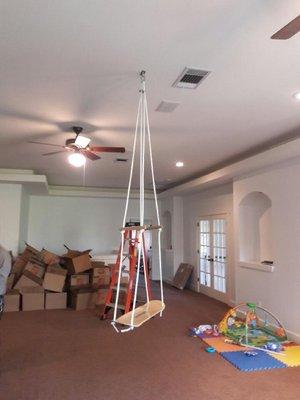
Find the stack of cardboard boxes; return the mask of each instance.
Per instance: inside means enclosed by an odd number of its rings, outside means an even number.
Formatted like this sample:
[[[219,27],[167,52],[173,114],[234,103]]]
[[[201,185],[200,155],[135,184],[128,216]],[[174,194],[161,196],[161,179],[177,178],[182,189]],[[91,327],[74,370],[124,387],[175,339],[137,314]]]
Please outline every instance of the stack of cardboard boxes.
[[[92,260],[90,256],[90,249],[82,252],[68,249],[67,253],[59,256],[44,249],[40,252],[31,246],[27,245],[23,253],[19,255],[13,264],[12,270],[7,282],[7,293],[5,296],[5,311],[22,311],[49,309],[63,309],[69,306],[77,310],[93,308],[97,305],[104,305],[106,292],[110,281],[110,276],[111,266],[107,266],[102,262]]]

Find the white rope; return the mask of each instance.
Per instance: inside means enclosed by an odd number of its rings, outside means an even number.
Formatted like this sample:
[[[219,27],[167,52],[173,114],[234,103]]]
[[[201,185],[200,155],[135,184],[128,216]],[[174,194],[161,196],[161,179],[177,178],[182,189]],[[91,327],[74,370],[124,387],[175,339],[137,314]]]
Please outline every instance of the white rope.
[[[127,193],[122,227],[125,227],[127,216],[129,201],[130,194],[132,182],[133,170],[135,158],[136,146],[138,128],[139,122],[139,118],[141,107],[141,96],[140,98],[138,108],[136,123],[135,130],[133,147],[133,151],[131,163],[130,174]],[[124,232],[122,229],[121,234],[121,251],[119,263],[118,279],[117,284],[117,288],[113,318],[113,322],[115,322],[117,315],[117,311],[119,299],[120,287],[121,278],[122,270],[123,255],[124,247]],[[115,330],[117,328],[114,326]]]
[[[140,174],[139,178],[140,194],[140,201],[139,199],[140,205],[140,225],[144,224],[143,223],[142,218],[143,210],[142,212],[143,206],[143,193],[142,180],[143,182],[142,175],[142,167],[143,151],[142,147],[143,139],[143,124],[144,106],[144,102],[143,91],[141,91],[141,110],[140,133]]]
[[[113,318],[113,322],[115,322],[117,315],[117,311],[119,299],[120,285],[121,280],[122,264],[123,257],[124,243],[124,230],[122,230],[121,233],[121,247],[119,263],[118,279],[117,284],[117,289],[115,301],[114,312]]]
[[[130,193],[131,189],[132,179],[134,163],[135,159],[136,145],[138,128],[140,111],[141,109],[141,96],[139,101],[138,108],[136,123],[133,147],[133,151],[131,163],[130,174],[129,180],[127,193],[126,202],[123,220],[123,225],[121,226],[125,227],[129,202]]]
[[[150,159],[150,162],[152,181],[153,188],[155,203],[157,219],[157,224],[160,225],[160,220],[158,204],[156,188],[155,181],[154,169],[153,164],[152,145],[151,144],[151,135],[149,121],[147,102],[146,93],[145,96],[145,101],[146,117],[147,131],[148,143]],[[162,271],[161,246],[161,227],[158,232],[158,255],[159,267],[160,287],[161,301],[164,302],[164,292],[163,290]],[[162,316],[162,312],[161,311],[160,316]]]
[[[83,166],[83,187],[87,186],[86,185],[86,163],[84,163]]]
[[[133,326],[134,319],[135,313],[136,303],[137,297],[137,293],[139,281],[140,268],[141,254],[141,248],[143,245],[143,238],[142,234],[144,231],[145,230],[141,230],[139,235],[138,244],[138,262],[136,276],[135,288],[134,293],[134,297],[132,309],[131,320],[130,325]]]
[[[148,303],[149,301],[149,292],[148,283],[148,279],[147,279],[149,271],[148,270],[148,265],[146,263],[145,245],[144,235],[143,233],[143,245],[142,249],[143,255],[143,263],[144,279],[146,291],[146,298]]]
[[[151,141],[151,135],[150,131],[149,120],[148,111],[146,94],[145,93],[146,115],[147,130],[148,144],[149,148],[150,162],[151,172],[153,189],[155,202],[156,212],[157,220],[157,224],[160,225],[160,220],[158,203],[156,187],[155,180],[153,162],[152,148]]]
[[[145,194],[145,158],[146,136],[147,133],[150,160],[151,172],[157,220],[157,224],[160,225],[160,220],[155,180],[154,172],[150,129],[147,103],[145,87],[145,82],[144,73],[141,73],[141,93],[139,102],[136,122],[130,173],[123,222],[123,227],[125,228],[131,188],[136,149],[137,137],[139,130],[140,160],[140,173],[139,177],[140,183],[140,197],[139,201],[140,221],[140,226],[144,226]],[[120,331],[125,332],[134,328],[134,321],[141,263],[141,257],[143,257],[143,265],[145,284],[146,288],[147,302],[149,302],[149,291],[147,278],[148,274],[146,260],[144,234],[145,230],[141,229],[137,235],[136,239],[138,242],[138,258],[133,301],[131,319],[129,328]],[[112,325],[117,332],[118,330],[115,324],[116,320],[119,297],[121,276],[124,247],[124,229],[121,232],[121,244],[119,265],[117,289],[116,296],[113,320]],[[159,264],[160,286],[161,301],[164,302],[164,298],[162,278],[161,242],[161,227],[158,231],[158,258]]]
[[[145,83],[143,80],[142,85],[143,106],[142,113],[142,135],[141,139],[142,157],[142,169],[141,173],[142,181],[141,180],[142,188],[142,206],[141,225],[144,225],[144,207],[145,207],[144,203],[145,189],[144,190],[145,180],[144,176],[145,174],[145,122],[146,114],[145,107],[146,109],[145,94]]]

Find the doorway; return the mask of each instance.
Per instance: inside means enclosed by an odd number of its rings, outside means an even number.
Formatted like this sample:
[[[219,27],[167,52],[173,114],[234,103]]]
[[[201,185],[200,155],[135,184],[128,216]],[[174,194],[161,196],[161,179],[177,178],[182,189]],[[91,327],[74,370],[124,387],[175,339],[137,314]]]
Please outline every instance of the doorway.
[[[228,298],[228,272],[227,257],[228,253],[227,246],[227,219],[225,214],[223,215],[205,217],[201,218],[198,223],[198,274],[198,291],[222,301],[227,302]]]

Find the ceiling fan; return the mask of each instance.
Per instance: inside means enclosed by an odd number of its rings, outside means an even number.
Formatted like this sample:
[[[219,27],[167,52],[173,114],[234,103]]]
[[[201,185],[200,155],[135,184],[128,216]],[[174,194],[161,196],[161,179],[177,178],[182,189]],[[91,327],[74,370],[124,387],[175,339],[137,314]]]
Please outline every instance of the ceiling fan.
[[[270,37],[272,38],[270,39],[275,39],[284,40],[289,39],[293,36],[297,34],[300,30],[300,16],[299,14],[296,18],[291,21],[286,25]]]
[[[83,128],[79,126],[73,126],[72,129],[75,135],[75,137],[66,140],[65,145],[61,145],[41,142],[37,141],[29,141],[28,143],[38,144],[43,145],[52,146],[62,148],[63,150],[54,151],[42,154],[44,156],[48,156],[60,153],[67,152],[71,152],[77,155],[78,159],[80,158],[83,160],[83,156],[93,161],[100,159],[101,157],[94,153],[110,152],[108,153],[125,153],[125,147],[112,147],[94,146],[90,146],[91,139],[80,134],[83,130]]]

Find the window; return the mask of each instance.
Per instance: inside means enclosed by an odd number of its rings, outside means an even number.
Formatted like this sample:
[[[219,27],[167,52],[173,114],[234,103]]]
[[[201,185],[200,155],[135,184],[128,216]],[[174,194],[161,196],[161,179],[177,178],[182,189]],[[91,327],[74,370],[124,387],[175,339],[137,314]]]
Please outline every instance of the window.
[[[199,254],[199,280],[201,285],[219,292],[226,293],[226,269],[227,263],[226,234],[226,218],[207,218],[199,221],[199,239],[200,243]]]

